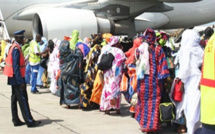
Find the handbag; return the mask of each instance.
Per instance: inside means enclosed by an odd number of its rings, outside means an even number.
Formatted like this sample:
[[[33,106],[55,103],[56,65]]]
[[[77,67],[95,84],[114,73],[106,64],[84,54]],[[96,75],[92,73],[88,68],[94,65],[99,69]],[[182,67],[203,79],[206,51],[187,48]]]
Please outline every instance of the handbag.
[[[161,103],[159,106],[160,117],[160,121],[164,122],[168,122],[175,119],[174,108],[174,107],[173,103],[169,102],[171,103]]]
[[[182,101],[183,97],[183,92],[179,89],[181,89],[182,84],[181,80],[177,81],[175,79],[175,83],[173,91],[172,98],[174,101],[178,102]]]
[[[109,53],[105,54],[103,54],[101,58],[100,63],[98,65],[98,69],[102,70],[103,71],[108,70],[112,67],[112,63],[114,59],[115,58],[113,54]]]

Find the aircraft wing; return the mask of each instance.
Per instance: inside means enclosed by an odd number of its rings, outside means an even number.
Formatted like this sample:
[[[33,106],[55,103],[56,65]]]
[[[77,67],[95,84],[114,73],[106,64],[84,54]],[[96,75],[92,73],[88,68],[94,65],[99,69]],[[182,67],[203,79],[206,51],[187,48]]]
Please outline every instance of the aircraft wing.
[[[197,2],[202,0],[160,0],[158,1],[163,2],[174,3],[187,2]]]
[[[66,2],[58,4],[39,4],[30,6],[19,11],[13,18],[14,19],[19,20],[23,20],[32,21],[32,18],[35,13],[40,10],[50,8],[64,7],[76,4],[80,4],[89,3],[98,2],[98,0],[74,0],[70,2]]]
[[[83,4],[99,2],[98,0],[73,0],[70,2],[66,2],[58,4],[39,4],[30,6],[23,9],[19,11],[15,15],[13,18],[13,19],[20,20],[32,21],[32,18],[35,13],[40,10],[44,9],[53,8],[64,7],[68,7],[68,8],[73,5],[78,4]],[[162,2],[172,3],[189,2],[193,2],[202,1],[200,0],[156,0],[152,3],[160,3],[158,7],[148,8],[146,5],[147,10],[147,11],[163,12],[173,10],[170,6],[166,5],[163,3]],[[122,0],[109,0],[108,3],[120,2]],[[137,1],[142,2],[146,1],[147,2],[149,0],[138,0]],[[128,2],[128,0],[123,0],[126,2]],[[98,13],[102,11],[98,10],[96,11],[99,11]],[[146,10],[141,11],[143,12],[146,11]],[[136,15],[131,15],[133,16],[137,15],[135,14]],[[158,4],[154,4],[156,5]],[[97,10],[93,10],[95,11]]]

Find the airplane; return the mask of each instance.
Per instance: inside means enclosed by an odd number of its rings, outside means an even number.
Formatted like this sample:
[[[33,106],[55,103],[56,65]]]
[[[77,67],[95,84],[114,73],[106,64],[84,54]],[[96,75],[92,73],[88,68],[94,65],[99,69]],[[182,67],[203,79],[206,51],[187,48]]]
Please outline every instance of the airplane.
[[[135,35],[139,32],[143,32],[146,28],[150,27],[156,29],[165,29],[186,28],[214,21],[215,17],[214,13],[215,9],[213,6],[215,2],[214,0],[0,0],[0,8],[2,12],[3,18],[0,18],[6,24],[8,32],[12,37],[14,31],[24,29],[26,30],[25,36],[29,38],[34,37],[38,33],[44,36],[48,39],[58,38],[61,39],[65,36],[71,35],[72,30],[76,29],[79,30],[81,38],[88,37],[93,33],[111,33],[115,35],[127,35],[131,37]]]

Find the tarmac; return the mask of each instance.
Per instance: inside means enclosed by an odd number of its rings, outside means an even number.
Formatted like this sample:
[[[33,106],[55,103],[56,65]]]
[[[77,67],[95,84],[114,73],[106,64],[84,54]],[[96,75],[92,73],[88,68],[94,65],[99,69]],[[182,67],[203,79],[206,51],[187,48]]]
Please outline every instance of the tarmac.
[[[27,87],[28,95],[29,102],[32,115],[34,119],[42,121],[42,123],[37,127],[33,128],[29,128],[25,125],[18,127],[14,127],[12,122],[10,105],[11,101],[10,99],[11,93],[11,86],[7,85],[7,77],[0,72],[0,103],[1,101],[0,110],[0,134],[143,134],[139,129],[139,124],[135,119],[131,117],[131,113],[129,111],[129,104],[125,102],[124,96],[122,98],[121,111],[122,115],[115,115],[115,113],[111,113],[111,115],[106,115],[98,110],[93,110],[85,111],[78,109],[77,105],[73,105],[71,109],[67,109],[59,105],[59,97],[52,95],[48,89],[38,89],[42,94],[32,94],[30,91],[30,86]],[[174,128],[163,125],[163,130],[155,134],[178,134],[174,132]],[[23,121],[19,107],[18,107],[20,119]]]

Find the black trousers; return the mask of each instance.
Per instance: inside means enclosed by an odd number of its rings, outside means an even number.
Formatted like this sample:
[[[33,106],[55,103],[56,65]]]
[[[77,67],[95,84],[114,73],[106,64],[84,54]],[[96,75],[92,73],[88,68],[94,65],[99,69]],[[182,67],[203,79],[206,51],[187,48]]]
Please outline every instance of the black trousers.
[[[30,110],[28,102],[28,98],[26,89],[26,85],[24,86],[19,86],[21,85],[15,86],[12,85],[12,89],[11,102],[12,120],[13,123],[18,123],[20,120],[18,116],[17,105],[17,101],[18,101],[21,111],[23,117],[25,122],[27,125],[32,123],[34,121],[32,116]]]
[[[215,125],[208,125],[203,123],[202,126],[202,134],[215,134]]]

